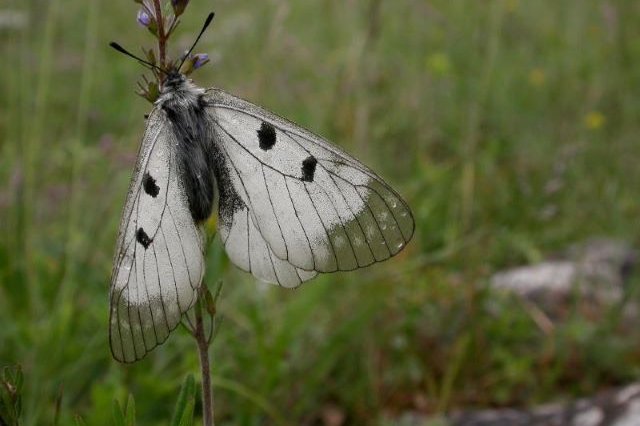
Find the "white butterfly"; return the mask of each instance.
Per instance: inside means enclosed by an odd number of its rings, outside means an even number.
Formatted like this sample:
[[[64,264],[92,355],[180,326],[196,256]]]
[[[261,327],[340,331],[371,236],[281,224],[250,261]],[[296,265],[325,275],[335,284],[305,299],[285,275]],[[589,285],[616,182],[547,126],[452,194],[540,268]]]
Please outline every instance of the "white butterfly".
[[[169,71],[160,96],[148,118],[120,225],[110,291],[110,342],[114,359],[132,363],[164,341],[194,303],[204,272],[205,234],[204,223],[212,213],[216,189],[218,200],[218,233],[231,261],[260,280],[293,288],[321,273],[351,270],[390,258],[404,248],[414,233],[414,221],[409,207],[395,191],[365,165],[322,138],[261,108],[218,89],[201,89],[177,71]]]

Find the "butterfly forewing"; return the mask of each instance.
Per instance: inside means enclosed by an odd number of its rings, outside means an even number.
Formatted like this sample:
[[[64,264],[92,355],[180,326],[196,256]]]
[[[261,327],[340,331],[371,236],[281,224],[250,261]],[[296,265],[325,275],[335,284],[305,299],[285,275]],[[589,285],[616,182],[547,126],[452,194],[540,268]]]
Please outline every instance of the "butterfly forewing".
[[[256,106],[217,89],[210,89],[205,95],[214,129],[233,191],[241,200],[242,208],[231,208],[221,197],[219,229],[226,248],[233,262],[263,280],[293,287],[321,272],[356,269],[388,258],[398,253],[412,237],[414,224],[410,209],[400,196],[372,171],[360,162],[326,141],[294,124]],[[291,266],[286,269],[278,264]]]
[[[195,224],[191,216],[184,191],[180,181],[175,152],[178,144],[162,109],[155,109],[149,117],[122,218],[111,283],[110,341],[114,357],[120,361],[131,362],[141,358],[149,351],[164,341],[180,321],[182,314],[193,305],[204,270],[204,233],[200,226]]]

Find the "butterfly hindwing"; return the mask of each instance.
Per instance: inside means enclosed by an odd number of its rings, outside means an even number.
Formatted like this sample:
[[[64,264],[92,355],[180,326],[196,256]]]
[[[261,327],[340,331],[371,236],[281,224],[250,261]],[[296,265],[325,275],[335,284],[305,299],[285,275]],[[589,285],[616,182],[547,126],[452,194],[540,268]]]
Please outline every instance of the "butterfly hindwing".
[[[217,89],[209,89],[205,95],[217,143],[221,152],[232,197],[221,194],[219,227],[223,241],[232,261],[243,269],[251,271],[256,277],[288,287],[294,287],[322,272],[351,270],[384,260],[398,253],[412,237],[414,224],[410,209],[400,196],[370,169],[340,149],[294,124],[252,104]]]
[[[193,221],[186,196],[180,180],[176,157],[176,140],[169,121],[162,109],[156,108],[149,116],[121,222],[111,283],[110,340],[112,352],[115,358],[121,361],[130,362],[140,359],[149,351],[164,341],[180,321],[181,315],[193,305],[204,270],[204,250],[205,238],[202,228]]]

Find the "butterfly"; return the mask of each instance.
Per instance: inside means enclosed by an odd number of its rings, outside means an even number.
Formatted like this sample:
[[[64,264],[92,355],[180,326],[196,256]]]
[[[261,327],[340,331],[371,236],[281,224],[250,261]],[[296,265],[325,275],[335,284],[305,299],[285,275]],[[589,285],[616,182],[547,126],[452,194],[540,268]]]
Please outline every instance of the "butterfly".
[[[414,233],[414,220],[409,206],[388,184],[367,166],[324,139],[262,108],[216,88],[202,89],[174,68],[168,71],[160,95],[148,117],[120,224],[110,288],[110,346],[115,359],[122,362],[135,362],[165,340],[195,302],[205,269],[206,232],[204,224],[213,213],[216,196],[218,201],[218,235],[232,263],[260,280],[292,289],[322,273],[353,270],[393,257],[406,246]],[[118,45],[112,42],[112,47],[133,57]],[[210,14],[200,36],[213,18]]]

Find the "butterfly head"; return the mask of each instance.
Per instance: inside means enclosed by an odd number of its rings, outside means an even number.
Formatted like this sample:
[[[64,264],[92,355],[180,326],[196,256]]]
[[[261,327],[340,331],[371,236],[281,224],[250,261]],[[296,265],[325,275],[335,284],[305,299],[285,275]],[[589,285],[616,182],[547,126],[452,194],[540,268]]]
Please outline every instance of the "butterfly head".
[[[163,89],[171,89],[175,90],[176,89],[185,83],[187,79],[185,75],[181,73],[178,69],[171,69],[167,72],[163,87]]]
[[[187,104],[197,103],[199,97],[204,91],[203,89],[197,86],[183,73],[177,70],[169,70],[166,75],[166,77],[161,86],[159,96],[155,102],[157,104],[163,104],[177,102],[184,105],[186,101]]]

